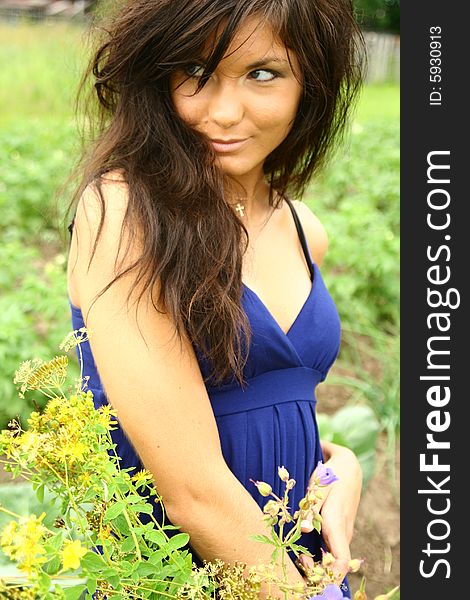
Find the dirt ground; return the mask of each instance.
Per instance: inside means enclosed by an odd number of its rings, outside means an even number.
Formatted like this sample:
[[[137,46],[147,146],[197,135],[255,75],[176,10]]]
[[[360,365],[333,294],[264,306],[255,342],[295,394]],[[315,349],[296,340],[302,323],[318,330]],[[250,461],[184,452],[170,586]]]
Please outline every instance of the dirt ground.
[[[393,469],[391,464],[392,460],[386,447],[386,438],[383,434],[379,439],[377,448],[375,476],[371,479],[361,499],[351,550],[353,558],[365,559],[360,572],[349,576],[351,588],[353,592],[359,588],[362,577],[366,576],[366,591],[369,600],[392,589],[400,583],[400,526],[399,483],[400,477],[399,464],[399,444],[396,448]],[[318,390],[318,410],[327,414],[332,414],[342,407],[348,401],[349,395],[346,389],[324,383]],[[335,373],[333,367],[331,375]]]

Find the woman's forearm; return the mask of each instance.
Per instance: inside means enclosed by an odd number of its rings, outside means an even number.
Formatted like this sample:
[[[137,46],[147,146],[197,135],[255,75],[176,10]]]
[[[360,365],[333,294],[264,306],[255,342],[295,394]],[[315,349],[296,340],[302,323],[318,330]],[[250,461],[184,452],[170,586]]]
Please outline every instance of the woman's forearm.
[[[263,515],[262,511],[248,492],[229,471],[227,477],[219,478],[216,486],[208,485],[205,497],[182,502],[179,509],[168,515],[172,522],[190,535],[190,544],[201,558],[211,562],[218,558],[227,563],[246,562],[246,574],[251,566],[270,563],[273,546],[250,539],[253,534],[269,535],[270,531],[262,519]],[[286,552],[285,561],[285,572],[290,585],[297,584],[299,593],[303,590],[304,580]],[[269,593],[275,598],[294,598],[292,594],[284,595],[277,586],[263,583],[260,598],[266,598]],[[275,574],[282,579],[284,572],[280,555],[276,563]]]

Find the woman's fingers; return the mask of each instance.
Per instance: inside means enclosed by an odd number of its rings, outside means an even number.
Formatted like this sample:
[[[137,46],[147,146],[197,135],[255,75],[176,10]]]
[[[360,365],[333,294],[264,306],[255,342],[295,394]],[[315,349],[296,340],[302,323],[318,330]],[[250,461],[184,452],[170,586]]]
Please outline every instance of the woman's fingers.
[[[335,561],[331,567],[336,577],[342,580],[349,571],[349,562],[351,559],[351,555],[348,541],[344,529],[339,528],[329,532],[329,535],[324,535],[326,543],[331,553],[335,557]]]
[[[313,558],[309,556],[304,554],[300,554],[298,560],[297,558],[297,563],[298,563],[302,570],[306,575],[314,568],[315,564]]]

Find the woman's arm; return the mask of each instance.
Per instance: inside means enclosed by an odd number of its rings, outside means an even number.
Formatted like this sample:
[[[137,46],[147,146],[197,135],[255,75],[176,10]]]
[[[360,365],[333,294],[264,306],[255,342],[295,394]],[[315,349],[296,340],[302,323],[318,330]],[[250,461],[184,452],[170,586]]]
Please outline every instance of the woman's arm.
[[[209,561],[218,558],[229,563],[245,562],[249,568],[259,562],[270,563],[271,547],[249,539],[252,534],[268,534],[262,511],[248,492],[228,468],[223,457],[215,419],[191,343],[186,339],[178,345],[174,327],[168,316],[155,311],[148,294],[137,304],[126,305],[127,293],[131,291],[133,301],[138,291],[131,273],[118,280],[91,306],[94,298],[116,275],[115,266],[122,223],[127,204],[127,189],[124,183],[113,181],[103,186],[106,211],[102,233],[96,247],[96,254],[89,266],[89,262],[100,220],[100,204],[94,191],[87,189],[78,205],[69,260],[69,282],[78,298],[90,335],[90,344],[104,389],[111,404],[117,410],[120,422],[147,469],[153,474],[156,486],[163,499],[169,519],[190,535],[190,543],[201,557]],[[121,271],[136,260],[139,249],[134,245],[126,255],[118,256]],[[291,560],[287,558],[287,570],[291,583],[302,583],[302,577]],[[126,249],[126,237],[121,248]]]

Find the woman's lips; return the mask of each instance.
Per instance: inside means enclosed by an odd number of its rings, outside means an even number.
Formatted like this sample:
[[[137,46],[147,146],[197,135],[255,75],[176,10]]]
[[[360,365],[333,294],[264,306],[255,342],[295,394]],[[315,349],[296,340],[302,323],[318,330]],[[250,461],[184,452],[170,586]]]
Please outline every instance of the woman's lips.
[[[245,139],[231,140],[211,139],[211,143],[214,149],[218,153],[227,153],[235,151],[241,148],[246,142],[248,138]]]

